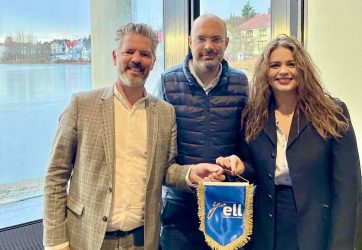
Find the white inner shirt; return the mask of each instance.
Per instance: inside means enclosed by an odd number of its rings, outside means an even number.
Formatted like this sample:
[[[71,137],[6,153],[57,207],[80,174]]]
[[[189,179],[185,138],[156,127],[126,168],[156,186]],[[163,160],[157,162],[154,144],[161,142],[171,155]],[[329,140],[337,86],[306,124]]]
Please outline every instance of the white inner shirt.
[[[114,103],[115,111],[115,166],[113,180],[112,203],[106,231],[113,231],[117,230],[128,231],[143,225],[144,223],[144,213],[146,186],[147,150],[147,125],[146,104],[147,94],[135,103],[132,108],[128,107],[125,98],[115,89]]]
[[[219,81],[222,71],[222,65],[220,62],[219,71],[216,77],[208,83],[203,83],[197,75],[193,68],[191,61],[190,59],[189,63],[189,66],[190,72],[194,77],[197,81],[202,87],[207,95],[211,90],[212,89],[216,86]],[[206,86],[208,87],[205,87]]]
[[[278,121],[276,122],[277,142],[277,151],[276,158],[275,179],[275,184],[278,185],[286,185],[291,186],[292,184],[289,172],[289,169],[287,160],[286,155],[287,143],[288,141],[283,132],[279,127],[278,125]]]

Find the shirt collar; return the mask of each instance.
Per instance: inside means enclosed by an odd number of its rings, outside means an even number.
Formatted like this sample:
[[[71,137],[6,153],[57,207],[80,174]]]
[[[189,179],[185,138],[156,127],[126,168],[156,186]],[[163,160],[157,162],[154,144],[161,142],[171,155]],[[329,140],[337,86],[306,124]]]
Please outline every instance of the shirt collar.
[[[130,110],[129,105],[128,107],[128,102],[125,96],[124,96],[117,90],[116,85],[115,83],[114,85],[114,95],[126,108]],[[144,88],[144,97],[143,97],[137,101],[134,105],[135,106],[143,105],[141,106],[144,107],[145,107],[146,103],[146,101],[149,97],[149,96],[146,90]]]
[[[197,75],[192,65],[191,60],[189,62],[189,66],[190,72],[194,77],[196,80],[204,90],[207,93],[218,84],[222,71],[222,65],[220,62],[219,67],[219,71],[216,77],[205,87],[205,85],[200,79]]]

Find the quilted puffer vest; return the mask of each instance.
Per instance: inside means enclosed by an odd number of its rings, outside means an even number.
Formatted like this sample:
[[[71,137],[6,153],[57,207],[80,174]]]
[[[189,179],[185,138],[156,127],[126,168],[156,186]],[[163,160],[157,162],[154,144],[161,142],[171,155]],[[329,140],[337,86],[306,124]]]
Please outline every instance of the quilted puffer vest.
[[[174,67],[166,71],[162,74],[162,86],[163,98],[174,106],[176,111],[177,129],[178,152],[177,163],[181,164],[214,163],[217,157],[239,153],[239,136],[241,120],[241,114],[247,100],[248,86],[247,78],[245,74],[238,70],[230,68],[225,60],[222,61],[222,72],[218,83],[207,95],[190,72],[188,64],[191,57],[189,53],[182,64]],[[196,198],[194,194],[188,191],[182,191],[171,188],[167,188],[165,196],[167,200],[173,200],[173,204],[179,204],[183,212],[189,211],[190,215],[187,221],[191,222],[193,216],[197,216],[197,207]],[[194,223],[198,223],[197,217]]]
[[[191,55],[189,54],[182,65],[175,66],[163,73],[162,77],[163,91],[164,99],[173,105],[176,111],[177,125],[178,154],[177,163],[182,164],[194,164],[204,162],[214,163],[216,158],[220,156],[225,156],[238,153],[239,140],[238,135],[240,128],[242,110],[246,104],[248,88],[248,82],[245,74],[238,70],[230,68],[225,60],[222,61],[222,72],[218,83],[207,95],[190,72],[188,64]]]

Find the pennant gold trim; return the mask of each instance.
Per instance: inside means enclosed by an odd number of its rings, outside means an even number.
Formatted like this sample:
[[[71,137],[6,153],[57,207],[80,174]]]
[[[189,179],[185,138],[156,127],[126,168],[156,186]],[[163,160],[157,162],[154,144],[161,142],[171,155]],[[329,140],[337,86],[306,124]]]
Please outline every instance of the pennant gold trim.
[[[226,183],[224,182],[216,184],[218,182],[206,182],[199,184],[197,191],[198,203],[198,216],[200,220],[200,231],[204,232],[205,239],[207,243],[212,249],[219,250],[235,250],[245,245],[250,239],[252,233],[253,223],[253,199],[254,185],[247,183]],[[223,246],[217,242],[208,235],[206,234],[205,225],[205,185],[217,185],[234,186],[238,185],[242,186],[246,186],[245,208],[243,216],[244,224],[244,231],[242,235],[227,245]]]

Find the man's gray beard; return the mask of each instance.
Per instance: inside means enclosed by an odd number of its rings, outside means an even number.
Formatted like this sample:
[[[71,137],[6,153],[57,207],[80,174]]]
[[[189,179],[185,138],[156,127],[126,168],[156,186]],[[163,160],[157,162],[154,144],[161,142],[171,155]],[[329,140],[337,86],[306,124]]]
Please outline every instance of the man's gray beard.
[[[199,68],[203,70],[205,72],[214,72],[218,67],[220,63],[219,63],[216,59],[215,64],[213,64],[207,63],[202,60],[198,59],[200,60],[196,60],[198,61],[194,63],[200,64],[199,65]]]
[[[143,79],[141,77],[134,79],[136,80],[130,81],[125,74],[122,73],[118,75],[119,79],[122,84],[127,86],[130,87],[143,87],[145,84],[147,78]]]
[[[209,65],[211,64],[203,63],[203,61],[201,64],[203,70],[204,68],[204,72],[211,72],[211,73],[215,71],[216,70],[217,70],[219,64],[213,65],[215,64]]]

